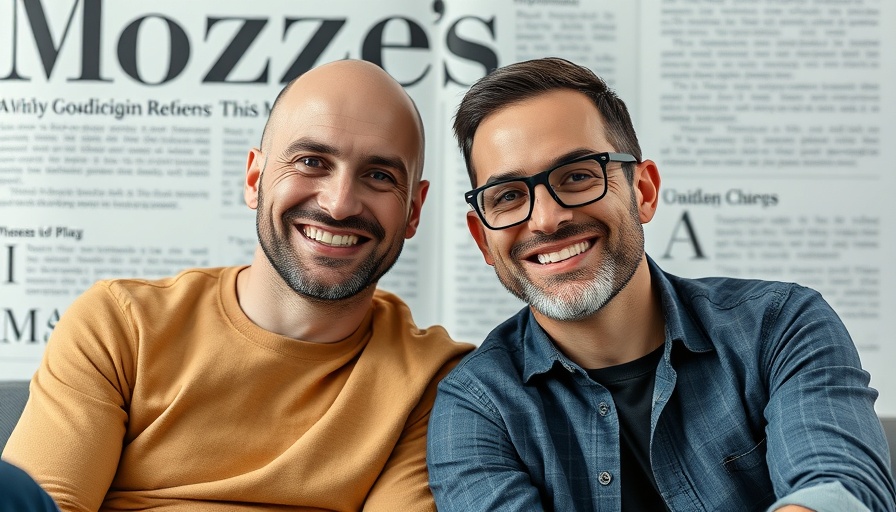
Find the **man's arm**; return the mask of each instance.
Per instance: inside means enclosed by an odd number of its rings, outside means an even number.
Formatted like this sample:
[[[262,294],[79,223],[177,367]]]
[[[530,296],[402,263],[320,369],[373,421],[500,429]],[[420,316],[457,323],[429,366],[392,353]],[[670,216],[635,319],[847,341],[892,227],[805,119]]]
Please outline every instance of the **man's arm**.
[[[529,476],[508,436],[503,422],[495,409],[482,394],[474,393],[449,377],[441,382],[430,422],[427,458],[430,476],[430,485],[440,512],[501,511],[538,511],[543,509],[538,489],[534,487]]]
[[[405,428],[382,473],[378,478],[365,501],[363,510],[367,512],[383,512],[397,510],[408,511],[435,512],[436,508],[428,486],[425,457],[428,413]]]
[[[440,369],[433,377],[410,416],[383,470],[366,498],[363,509],[366,512],[406,511],[435,512],[436,508],[428,483],[428,475],[426,463],[428,424],[439,383],[459,360],[462,354],[458,354]]]
[[[128,375],[134,375],[129,350],[132,332],[105,285],[94,286],[72,304],[55,328],[45,351],[43,360],[30,385],[30,396],[22,415],[3,452],[3,457],[28,472],[51,495],[62,510],[98,510],[113,479],[120,457],[127,419]]]
[[[815,292],[802,288],[794,288],[776,317],[766,319],[770,343],[763,354],[770,396],[766,409],[769,471],[777,495],[782,497],[771,509],[785,505],[801,505],[820,512],[829,511],[864,510],[859,501],[873,511],[896,511],[896,492],[889,470],[888,448],[883,430],[874,410],[877,392],[869,387],[870,375],[862,369],[856,349],[845,327],[827,303]]]

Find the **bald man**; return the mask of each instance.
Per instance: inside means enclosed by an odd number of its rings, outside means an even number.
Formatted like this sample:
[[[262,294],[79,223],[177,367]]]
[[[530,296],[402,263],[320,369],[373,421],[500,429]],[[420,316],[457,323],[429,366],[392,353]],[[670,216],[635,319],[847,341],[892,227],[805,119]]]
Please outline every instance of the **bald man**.
[[[401,86],[375,65],[360,61],[342,61],[315,68],[286,86],[275,102],[260,145],[248,153],[244,195],[248,206],[256,211],[258,244],[251,266],[189,270],[158,282],[132,279],[99,282],[77,299],[57,324],[31,386],[31,398],[2,456],[31,474],[64,510],[296,510],[436,510],[426,481],[425,450],[427,424],[438,381],[472,346],[453,342],[441,327],[417,328],[406,305],[393,295],[375,288],[378,280],[396,261],[405,240],[415,234],[429,183],[421,179],[423,163],[423,128],[416,108]]]

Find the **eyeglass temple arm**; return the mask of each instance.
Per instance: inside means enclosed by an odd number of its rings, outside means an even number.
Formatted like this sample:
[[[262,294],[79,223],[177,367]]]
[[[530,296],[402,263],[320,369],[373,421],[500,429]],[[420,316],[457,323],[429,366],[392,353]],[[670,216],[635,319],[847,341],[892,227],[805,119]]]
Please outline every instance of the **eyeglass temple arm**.
[[[641,163],[635,157],[629,154],[625,153],[616,153],[609,152],[607,155],[609,161],[624,163]]]

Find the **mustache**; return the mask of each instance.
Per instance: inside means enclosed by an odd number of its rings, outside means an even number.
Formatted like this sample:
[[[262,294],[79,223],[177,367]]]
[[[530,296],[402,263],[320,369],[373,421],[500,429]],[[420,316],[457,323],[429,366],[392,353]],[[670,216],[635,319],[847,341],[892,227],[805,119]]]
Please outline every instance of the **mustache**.
[[[362,231],[371,235],[371,238],[381,240],[385,238],[385,229],[377,221],[356,216],[338,220],[319,210],[315,210],[299,207],[292,207],[283,214],[283,219],[285,222],[301,220],[312,221],[334,229],[341,229]]]
[[[570,237],[576,236],[587,233],[605,236],[608,232],[608,228],[605,223],[598,221],[584,223],[563,225],[558,230],[551,234],[535,233],[531,238],[513,245],[510,250],[510,256],[514,259],[520,259],[523,254],[530,252],[541,245],[558,242]]]

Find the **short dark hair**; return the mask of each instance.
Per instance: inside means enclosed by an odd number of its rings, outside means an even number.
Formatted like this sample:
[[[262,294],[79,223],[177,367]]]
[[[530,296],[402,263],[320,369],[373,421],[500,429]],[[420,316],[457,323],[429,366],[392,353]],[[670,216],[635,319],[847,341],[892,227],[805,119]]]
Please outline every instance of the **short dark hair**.
[[[543,58],[511,64],[497,69],[479,80],[468,90],[458,108],[453,125],[455,135],[463,155],[472,186],[476,187],[475,174],[470,161],[474,135],[483,119],[505,107],[553,90],[566,89],[581,92],[591,99],[604,121],[607,136],[615,151],[629,153],[641,162],[641,151],[631,119],[625,104],[607,85],[604,81],[589,69],[560,58]],[[626,164],[625,171],[628,180],[632,182],[632,166]]]

